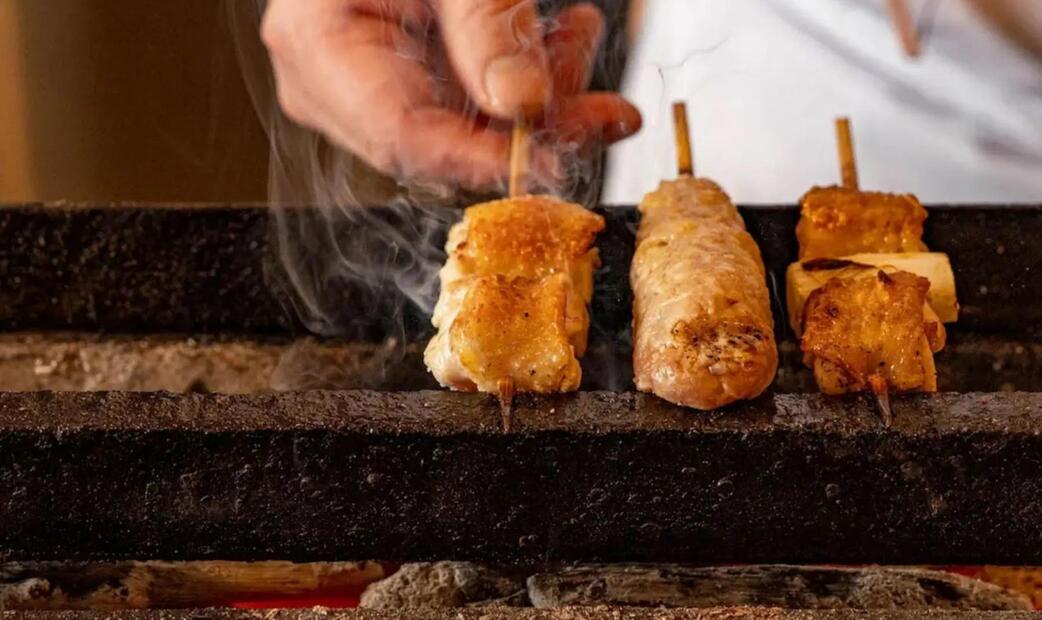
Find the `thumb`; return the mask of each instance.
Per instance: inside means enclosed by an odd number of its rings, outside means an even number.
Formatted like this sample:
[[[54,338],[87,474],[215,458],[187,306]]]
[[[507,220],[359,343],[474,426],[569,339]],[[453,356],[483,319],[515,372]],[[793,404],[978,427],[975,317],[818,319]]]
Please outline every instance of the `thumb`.
[[[512,118],[519,115],[530,116],[540,112],[552,96],[552,85],[536,0],[439,0],[440,25],[450,59],[468,93],[486,113],[503,118]]]

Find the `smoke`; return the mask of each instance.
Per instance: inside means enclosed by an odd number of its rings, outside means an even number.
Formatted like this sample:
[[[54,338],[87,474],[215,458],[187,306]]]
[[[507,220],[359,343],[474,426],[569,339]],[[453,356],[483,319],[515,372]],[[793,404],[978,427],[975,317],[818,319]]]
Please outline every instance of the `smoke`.
[[[429,318],[438,294],[438,273],[445,259],[443,245],[447,230],[460,216],[459,208],[494,196],[468,193],[450,183],[400,183],[378,174],[356,156],[330,144],[325,138],[290,121],[279,108],[268,54],[258,36],[265,0],[226,0],[245,82],[270,142],[269,188],[268,197],[273,216],[272,240],[277,259],[269,274],[299,322],[312,333],[355,341],[384,342],[380,349],[384,365],[400,363],[405,355],[417,356],[416,343],[430,336]],[[556,144],[566,177],[557,180],[553,192],[590,205],[596,202],[603,160],[580,157],[573,145]],[[298,361],[308,356],[289,354],[279,375],[336,376],[327,369],[306,368]],[[463,98],[458,98],[458,109],[478,123],[476,108]],[[431,62],[435,76],[451,70],[446,63]],[[425,45],[439,45],[433,33]],[[330,380],[328,387],[347,387]],[[602,76],[608,67],[600,66],[597,73]]]

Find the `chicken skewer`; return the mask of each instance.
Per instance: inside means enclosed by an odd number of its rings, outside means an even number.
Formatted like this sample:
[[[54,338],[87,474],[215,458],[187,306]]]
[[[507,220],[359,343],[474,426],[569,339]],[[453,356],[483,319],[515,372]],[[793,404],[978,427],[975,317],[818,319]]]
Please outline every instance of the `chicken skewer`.
[[[777,351],[765,271],[759,251],[731,200],[715,182],[694,177],[684,104],[674,106],[679,179],[664,182],[640,203],[641,220],[630,276],[633,293],[633,362],[636,387],[677,404],[707,410],[761,394],[773,380],[777,366]]]
[[[442,385],[456,390],[495,393],[508,405],[514,392],[557,392],[577,390],[582,375],[578,359],[585,352],[589,323],[588,305],[593,293],[593,273],[600,260],[593,242],[604,226],[603,218],[578,205],[547,196],[516,195],[509,198],[469,207],[462,220],[450,230],[446,246],[448,259],[441,272],[441,292],[431,321],[438,330],[425,351],[426,365]],[[522,192],[527,132],[522,128],[516,129],[511,183],[516,192]]]
[[[517,197],[523,194],[526,181],[530,142],[530,128],[524,118],[518,118],[515,122],[512,133],[508,187],[508,196]],[[512,376],[506,376],[499,380],[497,391],[500,404],[504,431],[509,433],[511,427],[513,398],[515,393],[515,384]]]
[[[814,188],[804,197],[801,218],[797,228],[802,262],[789,268],[790,313],[793,309],[793,289],[799,289],[800,277],[820,267],[826,273],[820,286],[808,294],[799,317],[805,363],[813,369],[820,389],[829,394],[869,390],[875,395],[885,424],[893,419],[888,396],[893,391],[936,391],[936,372],[932,355],[944,346],[944,328],[929,302],[931,279],[884,264],[886,252],[918,252],[926,249],[921,239],[926,212],[913,196],[899,196],[859,191],[848,120],[837,120],[837,136],[844,187],[837,188]],[[953,278],[946,258],[933,276],[951,288],[951,304],[955,304]],[[870,252],[877,265],[860,263],[847,256],[854,252]],[[921,267],[928,263],[937,268],[939,261],[912,260],[906,262]]]

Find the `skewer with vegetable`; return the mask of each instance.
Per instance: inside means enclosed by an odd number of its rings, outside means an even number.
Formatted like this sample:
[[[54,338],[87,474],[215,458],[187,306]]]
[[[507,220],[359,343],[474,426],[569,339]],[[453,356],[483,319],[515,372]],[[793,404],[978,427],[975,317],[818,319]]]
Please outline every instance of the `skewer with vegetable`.
[[[933,355],[946,344],[943,323],[956,321],[958,313],[953,273],[947,255],[928,252],[921,238],[927,213],[915,196],[859,191],[849,122],[841,118],[836,124],[844,186],[812,189],[802,199],[801,217],[796,231],[800,246],[800,261],[790,266],[787,275],[787,303],[791,327],[800,335],[805,364],[812,368],[820,389],[828,395],[871,390],[878,398],[885,418],[889,418],[888,394],[898,392],[938,390]]]

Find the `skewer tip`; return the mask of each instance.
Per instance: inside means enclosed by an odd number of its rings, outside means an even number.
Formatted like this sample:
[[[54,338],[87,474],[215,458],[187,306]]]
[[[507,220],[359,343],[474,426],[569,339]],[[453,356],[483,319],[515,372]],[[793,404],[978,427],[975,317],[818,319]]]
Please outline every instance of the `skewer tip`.
[[[893,425],[893,413],[889,397],[888,386],[885,378],[877,374],[874,374],[869,377],[869,381],[875,400],[877,412],[880,416],[884,427],[889,428]]]
[[[497,393],[499,401],[504,433],[510,433],[512,424],[512,406],[515,393],[515,386],[512,378],[509,377],[499,380]]]

